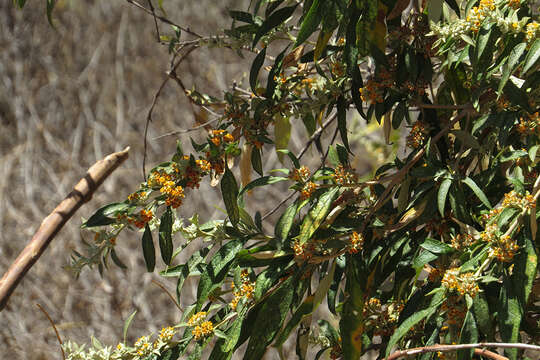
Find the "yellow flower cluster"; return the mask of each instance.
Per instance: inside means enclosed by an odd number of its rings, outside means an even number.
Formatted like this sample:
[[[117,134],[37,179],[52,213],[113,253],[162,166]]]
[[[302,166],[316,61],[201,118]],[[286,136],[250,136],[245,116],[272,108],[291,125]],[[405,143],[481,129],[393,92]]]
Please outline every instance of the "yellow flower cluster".
[[[352,254],[355,254],[362,250],[364,242],[364,237],[360,234],[359,234],[355,231],[353,231],[349,238],[349,248],[348,252]]]
[[[317,188],[317,185],[313,182],[310,181],[306,183],[302,189],[301,192],[300,198],[303,200],[310,198],[313,193]]]
[[[250,283],[249,274],[247,270],[243,270],[241,273],[241,280],[242,282],[239,288],[233,292],[234,297],[230,304],[231,308],[234,310],[236,310],[238,304],[241,299],[244,298],[248,300],[253,300],[253,294],[255,283],[251,282]],[[232,285],[234,289],[234,282]]]
[[[502,205],[503,208],[510,207],[515,207],[520,208],[525,210],[529,210],[535,207],[536,202],[533,196],[529,194],[523,196],[513,191],[505,194]]]
[[[526,38],[529,42],[529,43],[538,38],[540,31],[540,24],[535,21],[531,21],[533,22],[527,24],[526,27]]]
[[[304,182],[308,180],[310,178],[311,174],[309,169],[305,166],[301,166],[300,168],[296,169],[297,168],[292,169],[289,175],[289,178],[294,181],[300,182]]]
[[[128,200],[131,202],[137,202],[146,198],[147,193],[144,191],[137,191],[139,192],[135,192],[129,195],[128,196]]]
[[[357,177],[352,168],[348,167],[346,167],[340,164],[336,168],[332,177],[337,184],[342,186],[344,185],[348,185],[353,184],[357,182]]]
[[[481,0],[479,6],[472,8],[467,16],[466,20],[470,25],[471,31],[476,32],[478,31],[480,27],[482,22],[489,13],[489,12],[494,11],[496,7],[493,0]]]
[[[128,223],[133,225],[137,227],[138,228],[144,228],[147,223],[152,220],[153,216],[154,216],[152,211],[150,210],[141,209],[138,216],[134,217],[128,217],[125,215],[121,215],[117,216],[117,221],[120,222],[127,220]]]
[[[216,129],[211,131],[210,140],[214,145],[218,146],[223,142],[228,143],[234,141],[234,140],[233,136],[229,133],[222,129]]]
[[[404,303],[395,301],[383,306],[378,298],[370,298],[364,307],[363,312],[364,318],[366,318],[368,326],[374,328],[374,336],[388,336],[393,333],[398,321],[400,314],[404,307]]]
[[[199,341],[201,339],[210,335],[214,332],[214,328],[212,322],[210,321],[205,321],[200,324],[201,325],[194,326],[196,327],[192,330],[192,334],[195,340],[195,341]]]
[[[141,357],[149,355],[152,351],[152,347],[150,342],[149,341],[149,336],[142,336],[136,341],[134,345],[137,355]]]
[[[474,243],[474,238],[472,235],[468,234],[457,234],[456,236],[452,236],[451,239],[451,247],[452,247],[457,250],[463,249],[468,247]]]
[[[540,115],[538,111],[530,115],[520,117],[520,122],[517,126],[517,130],[520,134],[525,135],[540,134]]]
[[[497,258],[500,262],[511,262],[514,257],[519,249],[517,242],[507,235],[499,238],[493,243],[489,253],[489,256]]]
[[[201,311],[191,316],[189,320],[188,321],[188,326],[194,326],[199,325],[206,319],[207,313],[208,312]]]
[[[467,294],[474,298],[479,291],[478,285],[474,275],[472,272],[465,273],[463,274],[459,274],[459,268],[449,268],[445,273],[441,282],[442,285],[448,289],[457,291],[461,296]]]
[[[361,98],[363,102],[382,103],[383,101],[383,91],[384,87],[382,83],[380,83],[373,79],[369,79],[364,87],[359,89]]]
[[[176,330],[172,327],[164,327],[166,328],[162,328],[159,335],[159,339],[164,342],[170,342],[175,334],[176,332]]]
[[[174,182],[168,181],[159,191],[167,196],[165,201],[167,206],[171,206],[173,208],[178,208],[182,204],[182,200],[185,196],[184,191],[182,186],[176,186]]]
[[[429,133],[424,123],[420,121],[416,121],[411,129],[410,134],[406,137],[407,145],[411,148],[416,149],[422,145],[426,139],[426,135]]]

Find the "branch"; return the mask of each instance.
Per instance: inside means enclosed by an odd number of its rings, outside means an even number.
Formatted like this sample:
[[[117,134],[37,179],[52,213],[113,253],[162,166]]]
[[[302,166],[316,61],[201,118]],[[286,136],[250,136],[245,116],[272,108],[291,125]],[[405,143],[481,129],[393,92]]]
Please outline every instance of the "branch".
[[[46,217],[28,245],[23,250],[4,275],[0,281],[0,311],[4,309],[10,296],[27,272],[39,258],[52,240],[62,227],[81,206],[90,199],[95,191],[114,170],[128,158],[129,146],[123,151],[111,154],[96,163],[89,169],[84,177],[75,186],[72,192]]]
[[[57,338],[58,342],[59,342],[63,360],[65,360],[66,359],[64,350],[62,346],[63,343],[60,336],[58,331],[52,319],[42,306],[40,304],[36,304],[36,305],[45,315],[48,319],[52,326]]]
[[[491,347],[506,348],[516,348],[526,350],[540,351],[540,346],[518,343],[478,343],[476,344],[468,344],[446,345],[436,345],[416,348],[405,350],[399,350],[390,355],[390,356],[384,360],[393,360],[407,356],[407,357],[430,352],[448,352],[465,349],[476,349],[474,354],[476,354],[496,360],[508,360],[507,358],[498,354],[485,350],[480,350],[479,348]]]

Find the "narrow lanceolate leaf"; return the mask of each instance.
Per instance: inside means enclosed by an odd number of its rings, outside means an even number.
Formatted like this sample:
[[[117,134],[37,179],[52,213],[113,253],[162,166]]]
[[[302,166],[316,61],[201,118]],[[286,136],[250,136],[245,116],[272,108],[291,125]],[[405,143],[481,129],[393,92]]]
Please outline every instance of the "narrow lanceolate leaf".
[[[441,217],[444,217],[444,210],[448,192],[452,183],[452,179],[444,179],[439,188],[437,199],[438,207]]]
[[[137,312],[137,310],[136,310],[125,320],[123,330],[123,338],[124,344],[126,343],[127,333],[128,329]]]
[[[354,263],[348,261],[346,269],[346,279],[345,291],[348,295],[343,305],[343,313],[340,322],[340,326],[342,341],[342,349],[344,359],[359,359],[362,353],[362,337],[364,330],[363,308],[365,303],[364,294],[361,283],[358,278],[357,273],[358,269],[355,269]]]
[[[320,282],[316,291],[315,290],[313,305],[313,312],[319,306],[327,295],[330,287],[333,281],[336,267],[336,262],[334,261],[331,268],[325,276]]]
[[[26,0],[16,0],[17,5],[21,8],[23,8],[26,2]]]
[[[524,62],[523,69],[520,73],[525,74],[530,68],[534,66],[540,57],[540,39],[536,39],[533,44],[532,44],[526,57]]]
[[[259,52],[253,61],[251,68],[250,73],[249,79],[251,88],[254,94],[256,94],[257,81],[259,72],[264,62],[266,54],[266,47]]]
[[[142,243],[143,253],[147,270],[149,272],[153,272],[155,267],[155,249],[150,228],[147,223],[142,238]]]
[[[291,318],[282,330],[278,333],[274,346],[278,347],[282,345],[288,339],[290,334],[300,323],[302,319],[313,312],[313,307],[314,295],[307,297],[301,305],[296,310]]]
[[[56,0],[47,0],[47,5],[46,9],[47,17],[48,20],[50,25],[53,26],[52,16],[52,12],[56,3]]]
[[[243,322],[247,313],[247,307],[243,307],[241,311],[238,314],[236,318],[233,323],[227,331],[227,337],[220,349],[224,352],[228,352],[233,350],[237,343],[240,336]]]
[[[261,308],[254,323],[258,325],[252,329],[251,337],[248,343],[244,359],[251,360],[257,360],[262,359],[267,347],[272,341],[282,325],[290,309],[297,282],[296,277],[289,277],[262,303]]]
[[[424,319],[428,317],[435,312],[444,300],[444,292],[437,292],[431,302],[429,306],[425,309],[418,311],[414,312],[411,316],[404,320],[394,332],[389,341],[386,348],[386,356],[388,356],[396,343],[408,333],[411,328]]]
[[[285,211],[281,216],[278,221],[275,227],[275,236],[283,240],[285,240],[288,236],[298,209],[299,203],[297,200],[287,207]]]
[[[239,192],[239,196],[252,189],[256,187],[264,186],[272,184],[279,182],[288,180],[288,178],[284,177],[268,176],[264,176],[254,180],[248,184]]]
[[[105,206],[97,210],[82,226],[84,228],[94,227],[107,225],[112,224],[116,222],[116,215],[127,210],[129,208],[129,204],[123,203],[114,203]]]
[[[526,48],[527,43],[520,43],[513,48],[509,56],[508,61],[503,70],[502,76],[498,88],[498,94],[501,95],[505,85],[511,75],[515,69],[523,53]]]
[[[316,46],[314,50],[314,62],[317,62],[326,46],[333,33],[333,31],[326,32],[322,31],[321,31],[317,40]]]
[[[255,36],[252,47],[255,47],[260,38],[266,34],[271,30],[275,28],[289,18],[293,13],[297,6],[298,5],[293,5],[293,6],[281,8],[270,15],[261,25]]]
[[[253,170],[254,170],[261,176],[263,176],[263,168],[262,164],[261,151],[257,147],[253,147],[251,155],[251,162]]]
[[[278,150],[287,149],[291,135],[291,125],[288,117],[277,114],[275,117],[274,133],[275,137],[274,141],[275,145],[275,149],[276,149],[279,160],[283,163],[283,153]]]
[[[477,343],[478,339],[478,331],[475,318],[472,312],[468,311],[464,320],[463,325],[461,331],[460,339],[459,343],[464,344],[473,343]],[[457,354],[458,356],[458,360],[467,360],[471,359],[474,349],[466,349],[462,350],[459,350]]]
[[[163,215],[161,216],[159,230],[159,244],[162,258],[165,264],[170,265],[172,258],[173,249],[172,238],[172,211],[170,207],[167,207],[167,209]]]
[[[519,341],[519,329],[522,319],[523,311],[511,280],[507,278],[504,281],[501,287],[498,302],[497,314],[500,334],[502,342],[514,343]],[[513,360],[517,360],[517,349],[505,349],[505,355]]]
[[[220,287],[227,274],[230,267],[233,263],[238,252],[242,247],[243,241],[239,239],[237,240],[233,240],[223,245],[213,257],[209,264],[207,265],[205,270],[201,275],[197,290],[197,302],[196,311],[199,311],[211,292]]]
[[[238,194],[238,187],[234,176],[227,166],[225,166],[225,171],[223,177],[221,181],[221,187],[222,197],[224,201],[228,216],[231,222],[235,227],[239,220],[239,211],[237,202]]]
[[[322,15],[319,10],[319,6],[320,0],[314,0],[308,12],[301,25],[294,47],[296,47],[305,42],[310,35],[316,30],[322,19]]]
[[[463,181],[475,194],[481,201],[484,205],[490,209],[491,209],[491,205],[488,199],[484,193],[473,180],[469,177],[468,177],[463,180]]]
[[[338,127],[341,138],[346,149],[350,152],[349,144],[348,139],[347,133],[346,114],[347,104],[345,98],[342,96],[340,96],[337,101],[338,121]]]
[[[340,191],[337,187],[330,190],[319,197],[315,206],[309,211],[304,220],[301,227],[299,237],[299,241],[300,245],[304,244],[308,240],[309,240],[322,223],[326,217],[331,207],[332,203],[335,199]]]

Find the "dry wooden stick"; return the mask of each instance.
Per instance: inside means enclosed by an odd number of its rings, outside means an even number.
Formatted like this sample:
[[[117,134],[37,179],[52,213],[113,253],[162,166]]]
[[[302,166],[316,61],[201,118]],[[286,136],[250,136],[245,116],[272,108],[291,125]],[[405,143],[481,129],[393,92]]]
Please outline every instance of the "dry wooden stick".
[[[129,146],[123,151],[111,154],[96,163],[89,169],[84,177],[77,184],[72,191],[43,221],[30,242],[23,250],[12,264],[8,270],[0,280],[0,312],[4,309],[10,296],[26,273],[40,257],[52,240],[62,227],[78,209],[83,204],[89,200],[95,191],[114,170],[128,158]]]

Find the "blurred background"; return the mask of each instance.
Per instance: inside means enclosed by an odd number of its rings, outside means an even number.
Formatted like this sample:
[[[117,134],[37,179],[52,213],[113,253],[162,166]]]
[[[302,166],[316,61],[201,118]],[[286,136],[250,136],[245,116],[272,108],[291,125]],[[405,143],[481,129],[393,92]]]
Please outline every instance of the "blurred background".
[[[88,344],[92,335],[112,346],[122,339],[123,322],[134,310],[138,311],[128,334],[128,341],[178,322],[180,315],[166,294],[150,281],[157,279],[174,295],[176,283],[145,272],[140,246],[140,233],[126,231],[118,241],[117,254],[130,269],[123,271],[114,266],[101,277],[96,270],[85,270],[77,281],[64,269],[74,248],[83,251],[82,239],[90,240],[93,233],[80,231],[81,217],[87,218],[98,208],[110,202],[121,201],[142,182],[143,135],[147,112],[169,66],[167,48],[156,42],[154,19],[125,1],[81,1],[59,0],[54,12],[55,28],[50,27],[45,16],[45,2],[29,2],[23,10],[16,8],[11,1],[0,2],[0,178],[0,269],[3,273],[30,239],[42,221],[67,194],[93,163],[110,153],[131,145],[130,158],[104,184],[65,226],[13,294],[6,309],[0,313],[0,346],[7,359],[41,359],[62,358],[53,329],[35,303],[42,305],[54,321],[63,339]],[[187,87],[197,84],[197,88],[219,97],[233,82],[244,83],[253,55],[248,53],[244,61],[228,49],[201,49],[196,51],[180,66],[178,73]],[[154,138],[172,131],[188,129],[194,125],[193,110],[176,83],[170,80],[158,100],[149,132],[147,170],[158,162],[170,159],[178,137]],[[169,18],[203,35],[217,34],[230,25],[226,9],[246,9],[250,0],[163,2]],[[219,192],[205,182],[199,191],[190,194],[179,215],[188,218],[197,210],[203,222],[223,215],[216,207],[223,207]],[[283,198],[284,186],[248,197],[248,208],[264,212]],[[299,150],[307,138],[301,125],[291,139],[291,150]],[[357,161],[357,170],[377,161],[370,158],[371,151]],[[265,168],[279,167],[274,152],[269,150]],[[180,136],[183,141],[189,141],[189,136],[204,137],[204,131]],[[173,33],[169,27],[161,26],[162,34]]]

